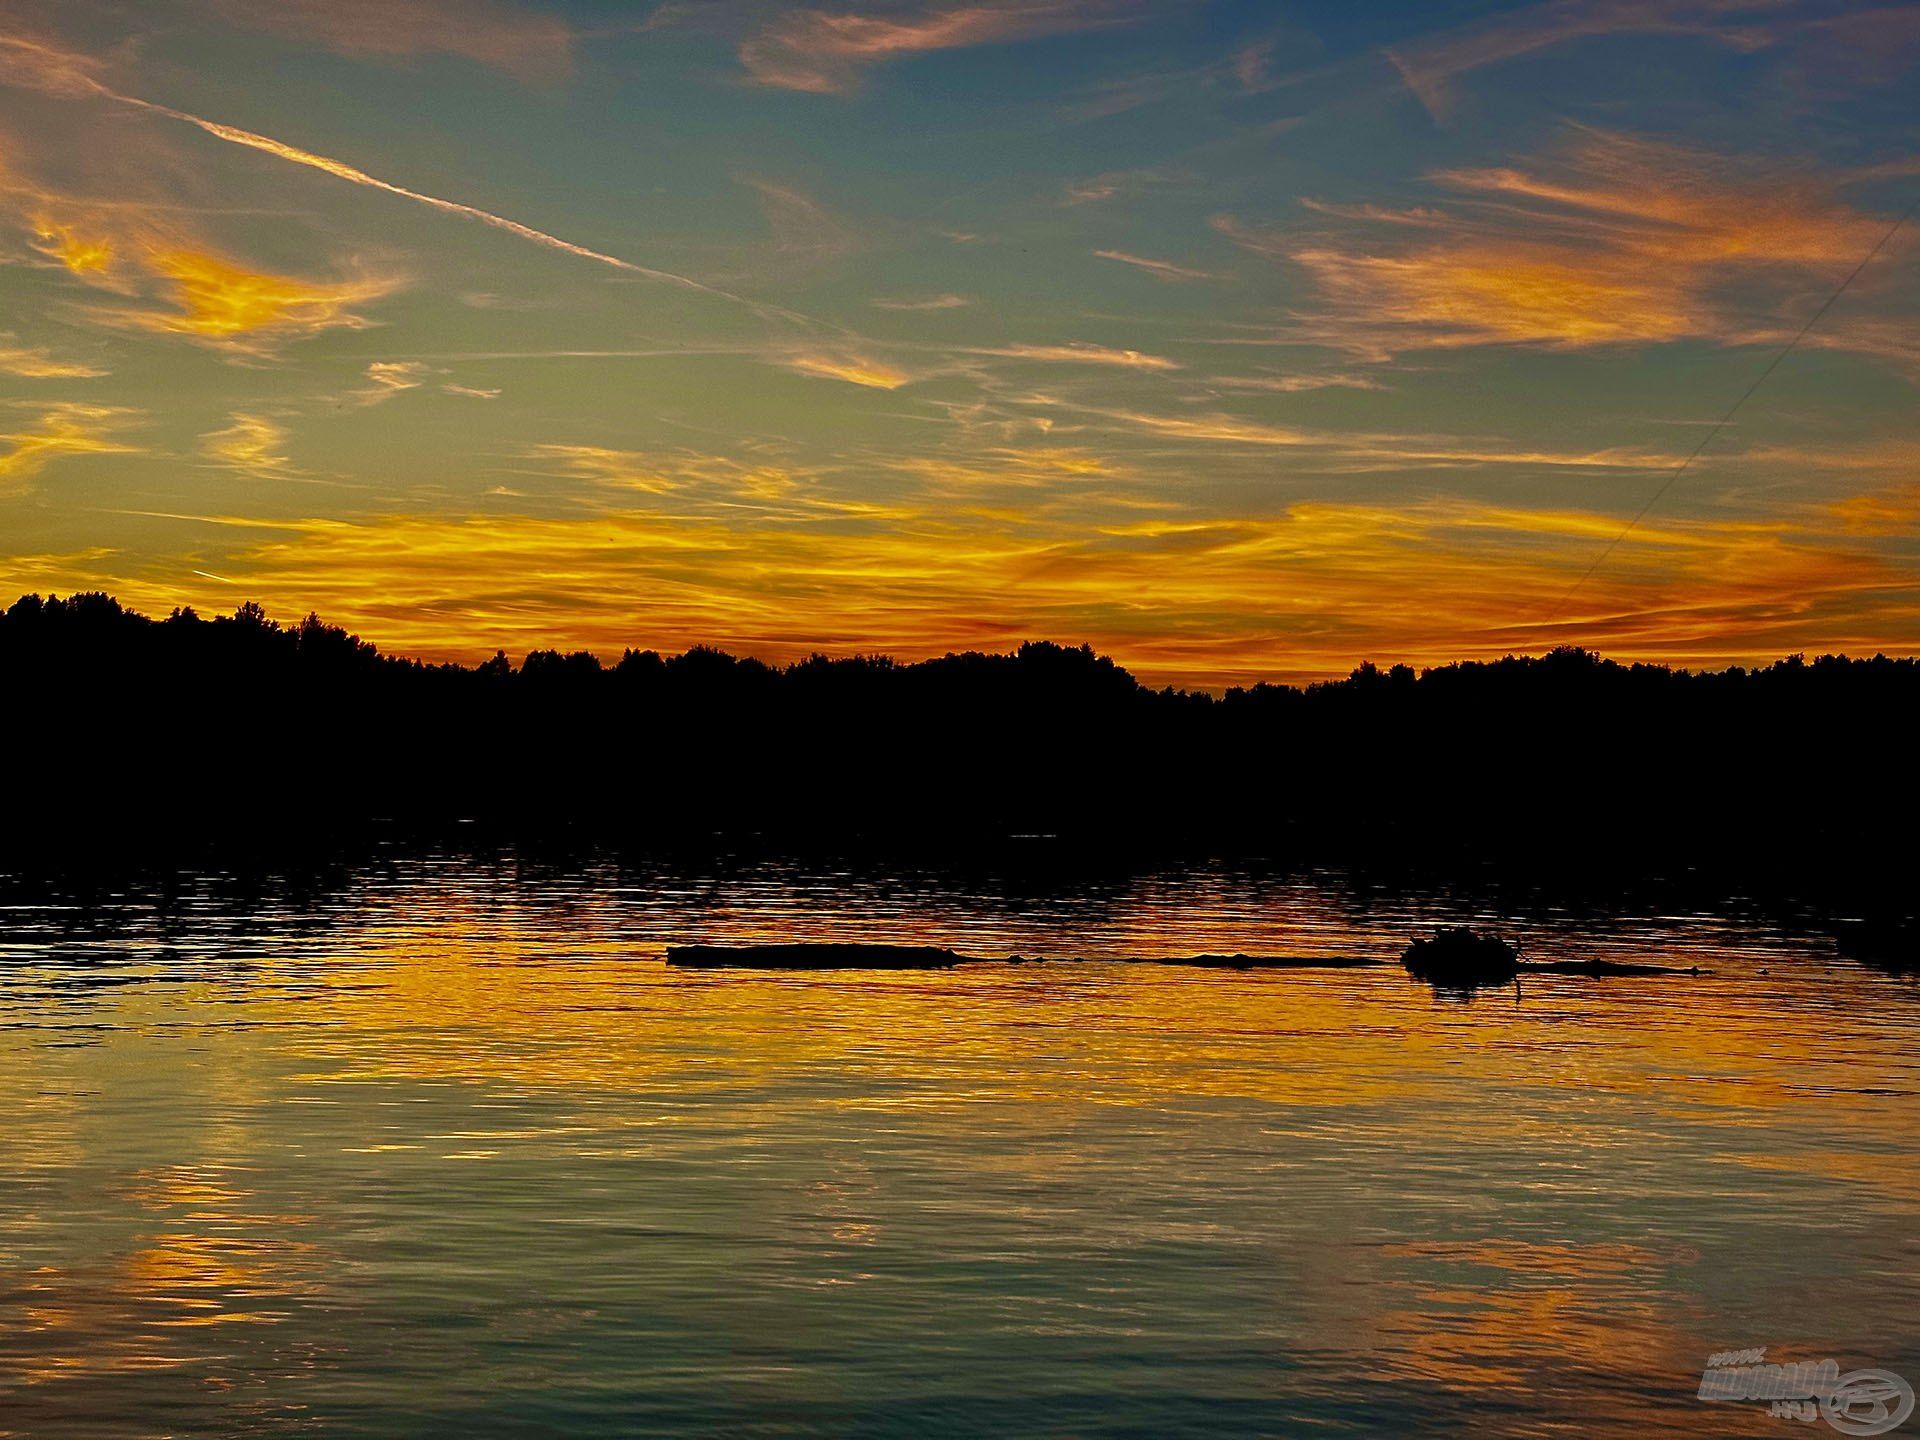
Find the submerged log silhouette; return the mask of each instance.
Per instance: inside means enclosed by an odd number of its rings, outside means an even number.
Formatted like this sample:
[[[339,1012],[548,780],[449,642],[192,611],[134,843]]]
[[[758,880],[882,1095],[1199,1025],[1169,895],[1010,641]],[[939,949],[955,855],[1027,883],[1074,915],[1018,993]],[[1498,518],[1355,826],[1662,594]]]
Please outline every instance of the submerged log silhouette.
[[[1370,968],[1386,963],[1373,957],[1357,956],[1270,956],[1237,954],[1206,954],[1178,957],[1129,957],[1129,963],[1237,970],[1293,970]]]
[[[1518,966],[1518,974],[1552,974],[1603,977],[1698,975],[1702,973],[1697,965],[1686,967],[1596,959],[1580,960],[1525,962]]]
[[[694,944],[667,946],[666,963],[677,967],[790,970],[869,969],[873,970],[942,969],[961,964],[1000,963],[1013,964],[1110,963],[1240,970],[1364,969],[1386,963],[1370,956],[1298,956],[1201,953],[1189,956],[1058,957],[1013,955],[1002,957],[966,956],[942,947],[853,942],[795,942],[746,945]]]
[[[668,965],[690,968],[738,968],[788,970],[867,969],[880,970],[922,970],[951,968],[967,959],[951,950],[932,946],[824,942],[746,945],[738,946],[699,944],[670,946],[665,950]]]
[[[1298,956],[1201,953],[1187,956],[967,956],[945,947],[856,942],[793,942],[742,945],[692,944],[667,946],[666,963],[681,968],[787,971],[948,969],[963,964],[1127,964],[1242,971],[1344,970],[1377,967],[1388,962],[1368,956]],[[1505,983],[1524,973],[1605,976],[1698,974],[1698,969],[1598,960],[1518,963],[1515,946],[1464,928],[1439,932],[1434,939],[1414,942],[1402,960],[1416,978],[1450,989]]]

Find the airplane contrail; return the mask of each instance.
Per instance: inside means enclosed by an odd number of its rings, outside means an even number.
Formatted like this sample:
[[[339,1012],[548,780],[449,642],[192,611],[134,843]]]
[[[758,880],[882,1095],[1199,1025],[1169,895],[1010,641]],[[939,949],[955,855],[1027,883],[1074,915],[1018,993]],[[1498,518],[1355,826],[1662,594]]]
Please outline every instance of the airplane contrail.
[[[321,171],[345,181],[379,190],[489,225],[546,247],[669,284],[748,304],[739,297],[677,274],[648,267],[564,239],[513,220],[467,204],[425,194],[379,178],[346,163],[262,135],[141,99],[115,94],[114,100],[188,124],[222,140]]]
[[[224,142],[256,150],[360,186],[372,188],[496,228],[536,244],[649,279],[740,304],[755,311],[805,323],[806,317],[752,300],[674,273],[649,267],[581,245],[477,207],[419,192],[380,178],[347,163],[263,135],[115,91],[90,75],[79,58],[17,37],[0,35],[0,81],[23,83],[63,98],[95,97],[191,125]]]

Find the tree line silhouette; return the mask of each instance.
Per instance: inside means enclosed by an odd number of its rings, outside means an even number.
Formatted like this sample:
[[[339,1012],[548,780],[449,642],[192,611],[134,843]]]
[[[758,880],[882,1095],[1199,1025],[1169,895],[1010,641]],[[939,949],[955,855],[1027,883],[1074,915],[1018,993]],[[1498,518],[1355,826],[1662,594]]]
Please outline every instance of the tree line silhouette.
[[[0,618],[5,737],[14,768],[14,844],[69,843],[126,832],[265,836],[387,821],[571,828],[628,839],[724,834],[941,843],[1042,833],[1091,844],[1238,847],[1332,859],[1347,849],[1623,866],[1809,862],[1876,876],[1909,852],[1916,784],[1910,749],[1920,702],[1920,661],[1793,656],[1761,668],[1702,673],[1611,661],[1581,649],[1424,669],[1363,665],[1344,680],[1301,687],[1263,684],[1215,695],[1148,687],[1092,649],[1034,641],[1009,654],[963,653],[910,663],[872,656],[771,665],[700,646],[675,656],[629,649],[617,663],[549,650],[467,666],[395,658],[316,616],[282,627],[252,603],[214,620],[183,610],[155,621],[99,593],[17,600]]]

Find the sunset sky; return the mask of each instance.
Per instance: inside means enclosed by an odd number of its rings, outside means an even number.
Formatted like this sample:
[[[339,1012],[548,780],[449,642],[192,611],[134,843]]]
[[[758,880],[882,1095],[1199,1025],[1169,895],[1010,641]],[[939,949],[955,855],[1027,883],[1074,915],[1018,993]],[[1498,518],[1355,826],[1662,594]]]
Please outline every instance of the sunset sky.
[[[467,661],[529,649],[718,646],[767,658],[1090,642],[1151,681],[1210,687],[1586,643],[1618,657],[1713,665],[1811,651],[1920,651],[1920,218],[1899,229],[1722,433],[1582,585],[1575,583],[1920,194],[1920,5],[1790,0],[1551,0],[1548,4],[1047,0],[805,5],[729,0],[0,0],[0,593],[107,589],[149,613],[259,601],[282,620],[315,610],[391,651]]]

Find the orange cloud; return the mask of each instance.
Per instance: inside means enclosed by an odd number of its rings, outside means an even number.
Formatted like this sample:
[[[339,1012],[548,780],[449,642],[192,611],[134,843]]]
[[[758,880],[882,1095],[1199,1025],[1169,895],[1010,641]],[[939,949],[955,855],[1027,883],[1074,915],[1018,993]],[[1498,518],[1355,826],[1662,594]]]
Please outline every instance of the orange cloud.
[[[380,404],[402,393],[420,388],[439,372],[423,362],[411,361],[376,361],[370,363],[364,372],[368,383],[365,387],[348,392],[345,401],[363,408]]]
[[[247,475],[264,478],[285,477],[295,473],[291,461],[282,451],[289,434],[281,425],[260,416],[236,412],[229,427],[202,436],[202,446],[207,455],[221,465]]]
[[[865,387],[889,390],[897,389],[911,382],[913,376],[886,363],[851,354],[805,353],[784,357],[779,363],[800,373],[823,378],[830,378]]]
[[[1909,478],[1902,482],[1882,489],[1849,495],[1827,503],[1825,512],[1844,534],[1908,539],[1920,538],[1920,478]],[[1908,477],[1920,477],[1920,447],[1909,445],[1904,447],[1906,459],[1900,470]]]
[[[103,273],[111,269],[115,261],[115,250],[111,241],[101,236],[81,236],[70,226],[53,222],[42,217],[35,220],[35,247],[44,255],[57,260],[75,275],[85,276]]]
[[[1152,680],[1212,686],[1343,673],[1361,658],[1429,663],[1584,641],[1624,657],[1692,664],[1747,662],[1798,649],[1910,650],[1920,644],[1920,601],[1895,547],[1820,506],[1771,520],[1673,519],[1640,527],[1559,617],[1568,586],[1620,527],[1618,515],[1443,500],[1405,506],[1313,501],[1263,515],[1131,514],[1103,502],[1088,512],[1046,503],[992,509],[902,503],[868,517],[809,502],[807,477],[721,464],[668,476],[656,462],[615,451],[553,457],[627,491],[621,509],[556,518],[523,514],[414,515],[259,524],[264,539],[193,559],[284,614],[315,609],[400,652],[462,659],[556,643],[614,654],[627,644],[677,648],[705,641],[778,661],[818,651],[929,655],[964,646],[1005,647],[1036,635],[1089,640]],[[112,585],[148,607],[231,604],[232,586],[118,576]],[[758,490],[768,498],[757,506],[703,503]],[[216,525],[221,544],[243,530]]]
[[[1519,244],[1394,256],[1355,254],[1320,248],[1298,249],[1292,258],[1312,274],[1323,301],[1336,312],[1375,318],[1392,329],[1371,328],[1370,339],[1433,347],[1495,343],[1540,343],[1562,346],[1669,340],[1700,333],[1707,320],[1683,278],[1655,271],[1609,277],[1588,271],[1581,255]]]
[[[862,68],[896,59],[949,49],[998,44],[1128,22],[1137,17],[1140,8],[1123,0],[1010,0],[1006,3],[965,5],[876,15],[809,10],[789,11],[741,43],[738,56],[754,84],[817,93],[847,93],[856,88]]]
[[[1779,342],[1799,328],[1787,318],[1755,324],[1756,308],[1781,314],[1792,302],[1832,284],[1881,240],[1888,221],[1849,206],[1832,180],[1794,173],[1763,173],[1718,157],[1614,134],[1583,131],[1553,156],[1509,167],[1444,171],[1433,178],[1459,197],[1452,208],[1393,209],[1316,204],[1313,209],[1373,232],[1364,243],[1353,232],[1292,235],[1219,216],[1214,227],[1255,253],[1286,256],[1309,272],[1321,302],[1319,313],[1292,333],[1378,358],[1406,349],[1521,344],[1574,348],[1699,338],[1731,343]],[[1835,322],[1824,343],[1885,352],[1901,342],[1868,328],[1850,330]]]
[[[111,438],[114,432],[132,422],[137,413],[124,408],[66,403],[45,408],[30,428],[9,433],[0,432],[0,444],[6,447],[0,454],[0,493],[40,473],[56,458],[68,455],[135,454],[139,448]]]
[[[100,378],[108,374],[106,370],[84,363],[60,360],[43,347],[10,347],[0,344],[0,373],[20,378],[39,379],[73,379]]]
[[[25,213],[29,245],[84,285],[122,297],[127,303],[93,308],[93,316],[122,328],[182,336],[235,352],[265,354],[286,342],[337,328],[358,328],[368,323],[355,309],[395,290],[398,280],[357,266],[334,278],[305,278],[259,270],[223,254],[158,208],[56,193],[17,174],[0,168],[0,200],[12,199]]]
[[[334,282],[316,282],[251,270],[212,255],[188,250],[154,250],[144,260],[177,307],[171,311],[114,311],[115,318],[135,328],[175,334],[233,348],[258,350],[290,337],[307,337],[333,328],[361,328],[368,323],[349,308],[389,293],[393,282],[371,278]]]
[[[572,31],[559,17],[488,0],[214,0],[215,11],[237,24],[317,43],[346,55],[393,59],[436,53],[457,56],[533,82],[563,78],[571,68]]]
[[[1647,472],[1671,469],[1681,461],[1679,455],[1621,446],[1587,451],[1530,449],[1467,437],[1311,429],[1263,422],[1224,412],[1168,415],[1142,411],[1075,407],[1079,412],[1115,428],[1205,447],[1222,456],[1247,447],[1291,450],[1297,458],[1293,468],[1299,474],[1405,473],[1433,469],[1483,470],[1490,467]]]

